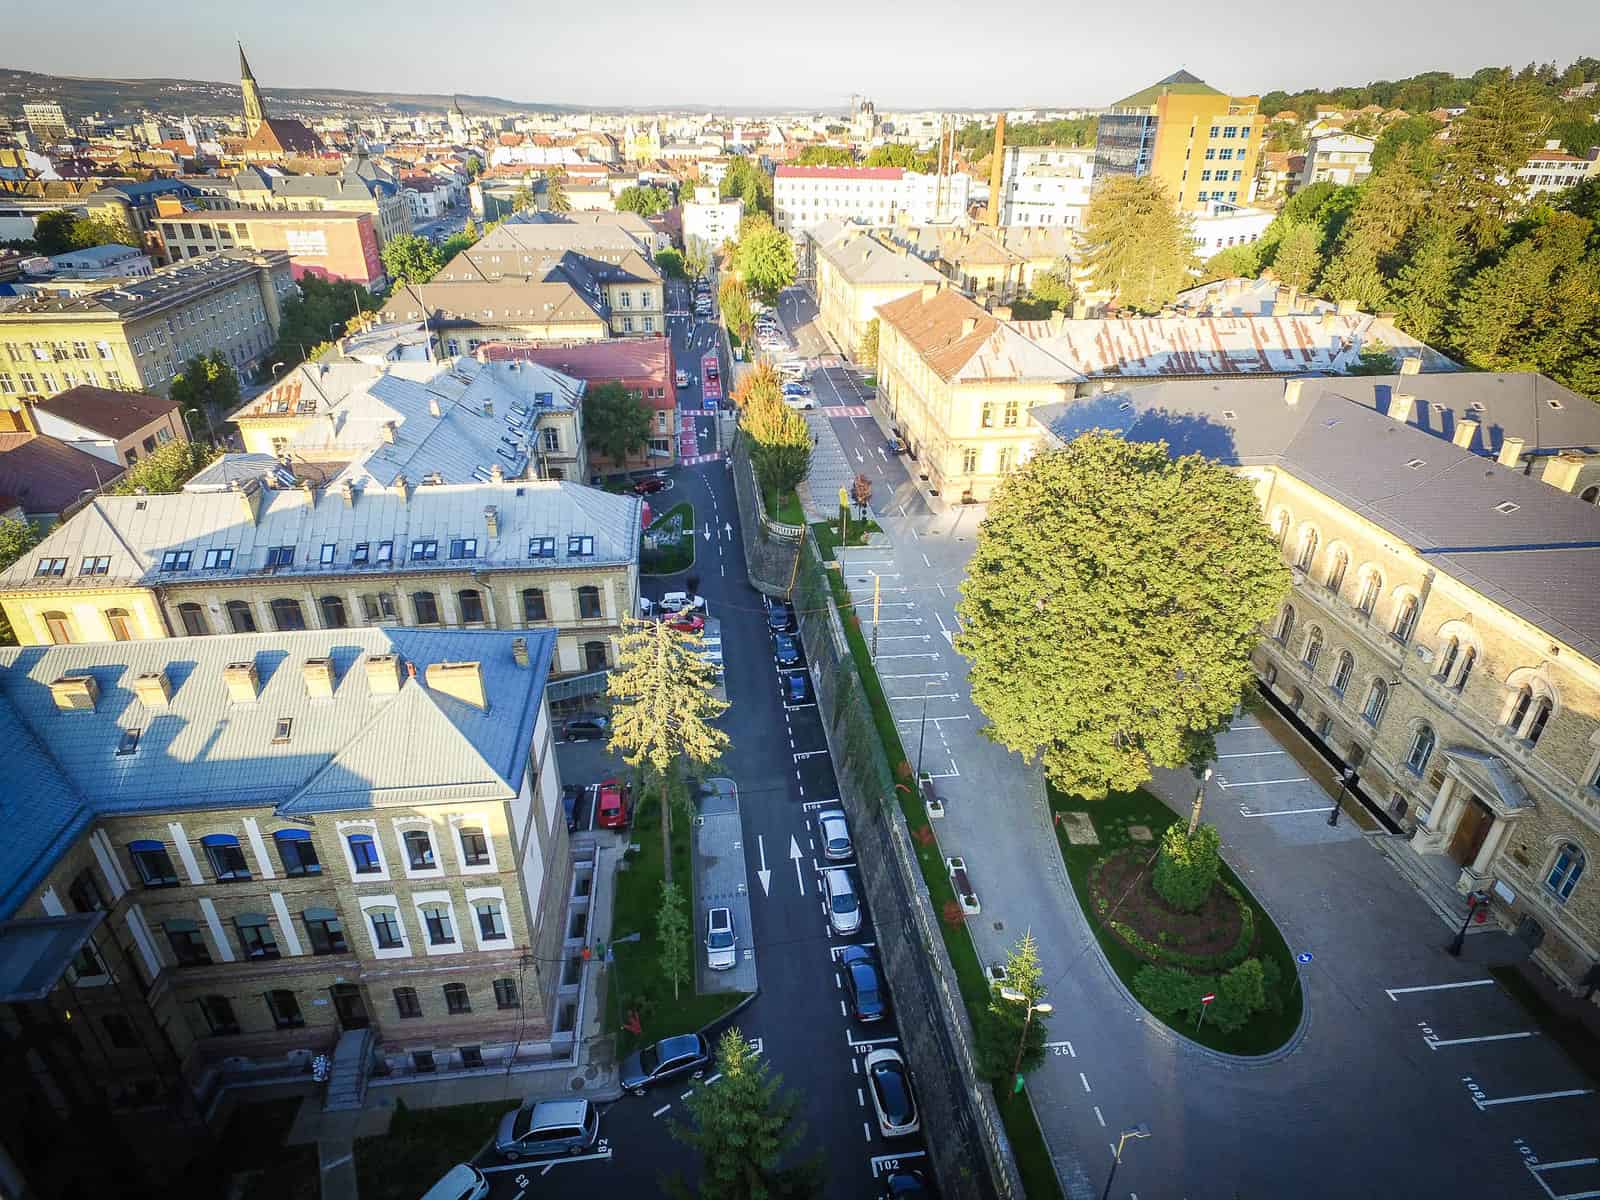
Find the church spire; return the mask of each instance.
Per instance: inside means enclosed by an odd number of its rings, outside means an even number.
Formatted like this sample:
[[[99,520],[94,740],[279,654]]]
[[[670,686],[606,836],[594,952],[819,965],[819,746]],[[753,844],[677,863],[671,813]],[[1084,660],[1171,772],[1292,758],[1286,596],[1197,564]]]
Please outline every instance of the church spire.
[[[240,42],[239,50],[241,77],[241,86],[243,97],[243,110],[248,136],[254,136],[266,117],[263,97],[251,70]]]

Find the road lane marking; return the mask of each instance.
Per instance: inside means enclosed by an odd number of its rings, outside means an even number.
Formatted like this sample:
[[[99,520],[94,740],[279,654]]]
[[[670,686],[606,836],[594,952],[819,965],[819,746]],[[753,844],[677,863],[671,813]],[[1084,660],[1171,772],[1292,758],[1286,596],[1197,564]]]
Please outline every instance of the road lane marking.
[[[1102,1128],[1106,1127],[1106,1121],[1098,1105],[1093,1106],[1093,1110]]]
[[[1398,1002],[1398,996],[1402,994],[1493,985],[1496,981],[1492,978],[1431,985],[1425,985],[1385,989],[1386,993],[1393,1001]]]
[[[1526,1031],[1493,1035],[1488,1035],[1450,1039],[1439,1039],[1431,1037],[1423,1038],[1430,1048],[1436,1050],[1440,1047],[1476,1043],[1523,1039],[1537,1036],[1535,1031]]]
[[[868,1123],[864,1121],[863,1124],[863,1128],[865,1139],[870,1145],[871,1140],[872,1140],[870,1127]]]
[[[865,1106],[865,1102],[864,1093],[862,1089],[858,1087],[857,1089],[858,1102],[858,1106],[863,1107]]]
[[[656,1110],[652,1114],[653,1117],[658,1118],[664,1113],[669,1112],[671,1105],[667,1104]]]
[[[1288,752],[1282,749],[1269,751],[1229,753],[1216,755],[1220,759],[1264,757],[1284,755]]]
[[[1315,813],[1325,814],[1330,810],[1326,805],[1288,810],[1264,811],[1257,811],[1245,805],[1239,805],[1239,812],[1242,817],[1251,818],[1258,818]]]
[[[1050,1042],[1048,1041],[1043,1044],[1046,1049],[1055,1049],[1064,1048],[1067,1055],[1075,1058],[1075,1051],[1070,1041],[1058,1041]]]
[[[1090,1093],[1092,1090],[1084,1072],[1080,1072],[1080,1078],[1086,1093]]]
[[[847,1029],[847,1042],[853,1049],[889,1044],[898,1044],[899,1038],[894,1036],[863,1039],[858,1040],[853,1038]]]

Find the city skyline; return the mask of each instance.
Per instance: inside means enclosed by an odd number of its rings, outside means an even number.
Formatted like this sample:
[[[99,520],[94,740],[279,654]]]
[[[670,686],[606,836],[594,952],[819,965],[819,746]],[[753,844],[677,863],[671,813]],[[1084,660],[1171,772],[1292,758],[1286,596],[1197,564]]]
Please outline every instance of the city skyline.
[[[473,27],[501,31],[486,44],[477,37],[444,41],[455,18],[409,4],[388,8],[384,23],[372,24],[366,4],[332,11],[298,0],[219,28],[190,0],[178,0],[158,28],[128,28],[112,43],[96,36],[115,15],[102,0],[64,9],[26,0],[11,29],[11,67],[85,77],[231,80],[236,37],[244,41],[265,87],[489,95],[517,104],[607,108],[832,109],[864,91],[884,109],[1102,106],[1180,67],[1235,95],[1350,85],[1441,69],[1464,75],[1490,63],[1569,62],[1584,51],[1563,38],[1581,12],[1576,0],[1561,0],[1525,14],[1514,29],[1463,29],[1445,0],[1425,0],[1398,13],[1372,0],[1360,0],[1344,14],[1357,27],[1383,26],[1387,35],[1305,63],[1305,39],[1325,34],[1308,12],[1303,21],[1257,2],[1258,20],[1242,9],[1227,41],[1186,6],[1164,4],[1165,18],[1116,11],[1028,16],[1034,35],[1019,47],[1004,20],[949,36],[966,10],[941,0],[915,30],[844,39],[838,35],[854,12],[836,1],[811,11],[809,25],[748,28],[731,5],[711,0],[696,7],[689,21],[604,50],[605,72],[595,72],[593,38],[611,38],[631,25],[626,10],[608,26],[561,12],[535,23],[503,0],[482,5]],[[723,63],[776,62],[747,72],[701,70],[713,45]],[[426,63],[408,64],[401,56],[421,37],[438,52]],[[1137,59],[1071,47],[1138,44]],[[1064,47],[1070,67],[1054,78]],[[1448,45],[1436,37],[1440,28],[1453,29]],[[192,30],[187,40],[174,40],[173,29]]]

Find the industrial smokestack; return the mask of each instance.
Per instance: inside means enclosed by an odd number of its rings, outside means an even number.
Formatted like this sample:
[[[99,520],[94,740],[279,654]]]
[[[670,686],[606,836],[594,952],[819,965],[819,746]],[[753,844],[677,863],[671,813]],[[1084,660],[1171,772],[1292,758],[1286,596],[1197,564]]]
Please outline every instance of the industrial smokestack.
[[[987,213],[987,224],[993,227],[998,227],[1000,220],[1001,192],[1003,176],[1005,113],[1001,112],[997,117],[991,171],[989,205]]]

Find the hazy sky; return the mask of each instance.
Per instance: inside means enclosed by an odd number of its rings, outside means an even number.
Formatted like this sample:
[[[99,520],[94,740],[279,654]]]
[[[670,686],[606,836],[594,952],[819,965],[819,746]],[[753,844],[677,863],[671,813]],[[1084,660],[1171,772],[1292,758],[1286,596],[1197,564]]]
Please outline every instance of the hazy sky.
[[[1334,6],[1249,0],[1220,4],[1170,0],[1102,0],[1092,3],[922,1],[903,5],[834,0],[779,4],[734,0],[574,2],[570,0],[270,0],[171,0],[135,10],[109,0],[5,0],[0,5],[0,65],[79,75],[235,79],[235,37],[242,39],[262,86],[477,93],[519,100],[602,106],[692,105],[839,107],[853,91],[871,95],[881,110],[908,107],[1013,107],[1105,104],[1182,67],[1220,88],[1240,94],[1393,78],[1439,68],[1465,74],[1485,64],[1570,59],[1600,52],[1594,0],[1537,0],[1489,18],[1458,0],[1346,0]],[[1595,33],[1584,46],[1573,35],[1586,27]]]

